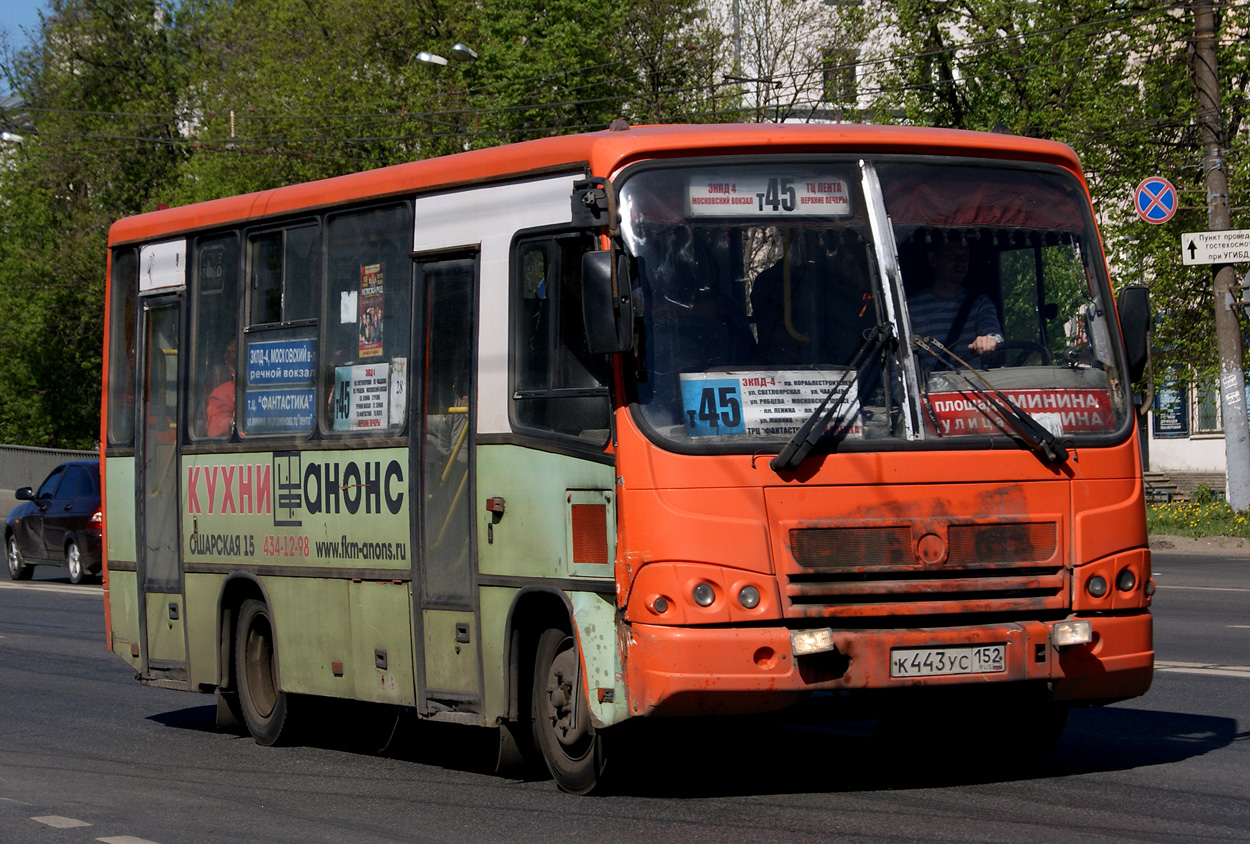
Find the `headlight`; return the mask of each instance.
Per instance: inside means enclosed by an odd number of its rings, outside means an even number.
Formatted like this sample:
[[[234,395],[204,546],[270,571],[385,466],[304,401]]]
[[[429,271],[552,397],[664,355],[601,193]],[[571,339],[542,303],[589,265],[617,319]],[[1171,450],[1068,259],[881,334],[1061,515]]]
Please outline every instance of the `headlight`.
[[[1134,573],[1131,569],[1125,568],[1118,575],[1116,579],[1116,585],[1119,590],[1125,592],[1132,591],[1136,585],[1136,578]]]
[[[830,651],[835,649],[832,629],[825,628],[823,629],[794,631],[791,635],[792,649],[793,653],[796,657]]]
[[[1066,621],[1057,623],[1052,627],[1051,640],[1055,647],[1061,647],[1088,643],[1092,641],[1092,624],[1088,621]]]
[[[712,586],[707,583],[700,583],[694,587],[692,594],[692,598],[696,604],[702,607],[708,607],[715,601],[715,592]]]

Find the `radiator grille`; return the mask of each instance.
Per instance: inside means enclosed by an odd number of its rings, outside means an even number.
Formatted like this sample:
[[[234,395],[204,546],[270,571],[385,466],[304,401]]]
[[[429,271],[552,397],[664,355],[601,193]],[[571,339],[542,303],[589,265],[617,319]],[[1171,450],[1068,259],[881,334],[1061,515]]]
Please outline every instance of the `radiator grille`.
[[[792,617],[849,617],[920,616],[974,613],[1031,613],[1065,608],[1068,602],[1068,573],[1058,553],[1058,528],[1054,522],[952,525],[947,528],[948,558],[939,566],[926,566],[916,557],[917,530],[909,525],[898,526],[791,529],[790,546],[795,563],[782,579]]]

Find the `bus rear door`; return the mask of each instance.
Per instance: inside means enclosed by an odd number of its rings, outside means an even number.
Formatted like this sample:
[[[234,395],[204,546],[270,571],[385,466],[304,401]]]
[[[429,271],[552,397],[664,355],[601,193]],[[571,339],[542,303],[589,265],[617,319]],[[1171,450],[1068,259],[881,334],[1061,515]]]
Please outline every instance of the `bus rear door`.
[[[187,681],[183,573],[179,539],[178,440],[179,398],[178,377],[182,302],[180,294],[145,300],[141,310],[143,347],[141,379],[142,389],[138,448],[140,464],[136,479],[138,540],[137,545],[143,675],[148,679],[177,686]]]

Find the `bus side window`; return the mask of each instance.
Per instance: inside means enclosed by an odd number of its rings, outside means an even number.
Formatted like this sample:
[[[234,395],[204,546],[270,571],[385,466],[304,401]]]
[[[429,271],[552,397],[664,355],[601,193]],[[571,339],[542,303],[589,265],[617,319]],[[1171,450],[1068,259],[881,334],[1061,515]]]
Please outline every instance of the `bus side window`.
[[[406,423],[411,311],[412,262],[410,256],[413,233],[412,208],[405,203],[332,216],[327,225],[327,280],[323,340],[326,346],[319,365],[324,398],[321,405],[322,431],[397,434]]]
[[[576,437],[601,446],[607,443],[610,425],[610,404],[607,391],[608,371],[606,357],[588,353],[581,304],[581,254],[594,248],[593,239],[584,235],[565,235],[521,241],[514,252],[512,288],[515,298],[512,314],[513,384],[512,418],[515,426]]]
[[[227,438],[234,432],[236,396],[235,372],[238,364],[239,290],[239,241],[236,234],[202,237],[195,243],[194,286],[192,309],[192,355],[189,392],[189,428],[192,439]]]
[[[310,435],[315,425],[316,393],[318,288],[321,275],[320,227],[314,222],[300,221],[284,228],[255,233],[248,236],[248,323],[244,332],[244,347],[238,350],[227,348],[226,359],[238,353],[241,394],[241,418],[234,423],[241,435]],[[208,410],[209,436],[223,434],[222,401],[210,395]]]
[[[134,249],[117,249],[113,256],[111,285],[109,386],[108,407],[108,442],[114,446],[133,446],[135,414],[134,405],[136,344],[135,329],[138,270],[137,255]]]

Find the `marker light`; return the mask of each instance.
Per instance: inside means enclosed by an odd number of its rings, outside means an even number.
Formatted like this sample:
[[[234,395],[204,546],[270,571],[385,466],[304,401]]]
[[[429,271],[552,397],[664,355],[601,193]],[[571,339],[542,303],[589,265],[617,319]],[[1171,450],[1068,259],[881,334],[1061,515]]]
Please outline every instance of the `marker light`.
[[[740,590],[738,597],[740,604],[747,609],[752,609],[759,605],[761,596],[758,589],[750,585],[746,585]]]
[[[1100,598],[1106,595],[1108,588],[1107,582],[1102,576],[1095,575],[1088,580],[1087,585],[1087,590],[1090,595],[1096,598]]]
[[[1148,580],[1144,590],[1147,597],[1151,597],[1155,594],[1156,586],[1153,580]]]
[[[825,628],[823,629],[794,631],[791,635],[792,650],[795,657],[800,656],[820,653],[835,650],[832,629]]]
[[[1053,626],[1051,636],[1052,643],[1057,647],[1086,644],[1092,641],[1092,624],[1088,621],[1066,621],[1057,623]]]
[[[668,601],[662,596],[657,596],[651,603],[650,607],[655,613],[660,614],[667,612],[668,608]]]
[[[693,589],[692,596],[695,603],[702,607],[707,607],[711,605],[715,599],[715,593],[712,587],[706,583],[700,583]]]
[[[1130,569],[1126,568],[1119,573],[1116,580],[1116,586],[1121,591],[1128,592],[1133,590],[1136,585],[1136,578],[1134,572]]]

